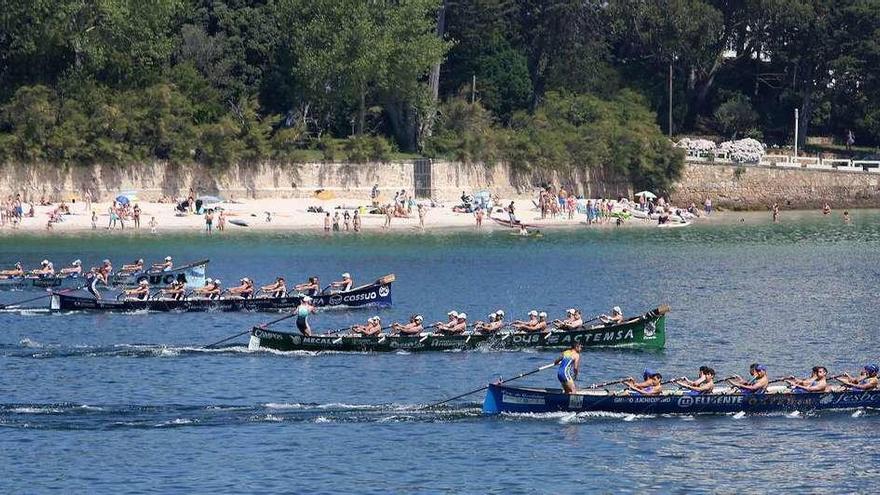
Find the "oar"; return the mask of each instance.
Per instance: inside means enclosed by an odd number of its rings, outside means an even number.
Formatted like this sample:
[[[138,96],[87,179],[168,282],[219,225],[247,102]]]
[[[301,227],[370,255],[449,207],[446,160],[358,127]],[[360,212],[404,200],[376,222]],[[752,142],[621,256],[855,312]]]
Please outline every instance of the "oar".
[[[589,388],[593,389],[598,388],[604,388],[610,385],[614,385],[623,383],[629,380],[629,377],[625,378],[612,381],[595,384],[590,385]]]
[[[251,329],[241,332],[216,342],[203,346],[202,349],[210,348],[217,345],[233,339],[251,332]],[[258,328],[264,329],[271,325],[290,318],[296,316],[296,312],[290,314],[263,324],[257,325]]]
[[[463,397],[474,394],[489,388],[489,384],[482,387],[463,394],[458,395],[454,397],[422,407],[418,410],[430,409]],[[556,365],[556,363],[549,363],[529,372],[526,372],[509,379],[496,382],[496,384],[501,384],[509,382],[534,374],[552,367]]]
[[[76,288],[72,288],[66,289],[59,291],[50,291],[43,295],[20,301],[6,304],[0,304],[0,309],[6,309],[18,306],[25,303],[31,302],[42,299],[46,297],[50,297],[54,294],[62,294],[81,289],[83,287],[78,287]]]

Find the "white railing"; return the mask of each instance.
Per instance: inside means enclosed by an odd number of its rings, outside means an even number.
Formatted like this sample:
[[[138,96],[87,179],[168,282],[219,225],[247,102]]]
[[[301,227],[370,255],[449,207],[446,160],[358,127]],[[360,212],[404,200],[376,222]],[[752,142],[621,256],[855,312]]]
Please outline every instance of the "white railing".
[[[728,165],[732,164],[744,166],[772,166],[790,168],[801,168],[817,170],[834,170],[850,172],[863,172],[880,173],[880,161],[862,160],[810,157],[794,157],[787,155],[765,155],[759,163],[734,163],[725,153],[713,152],[696,154],[690,152],[686,157],[686,161],[706,162],[724,164]]]

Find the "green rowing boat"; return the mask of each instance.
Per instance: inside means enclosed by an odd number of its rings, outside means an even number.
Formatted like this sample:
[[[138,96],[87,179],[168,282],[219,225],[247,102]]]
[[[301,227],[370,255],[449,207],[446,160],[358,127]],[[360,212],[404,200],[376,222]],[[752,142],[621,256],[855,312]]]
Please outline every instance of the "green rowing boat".
[[[354,335],[304,335],[255,327],[250,332],[249,349],[269,349],[281,351],[391,352],[398,351],[441,351],[475,349],[563,348],[578,340],[586,348],[619,347],[631,347],[641,349],[661,349],[665,347],[665,322],[669,306],[663,306],[616,325],[605,325],[586,327],[568,331],[557,330],[549,333],[532,333],[517,331],[504,331],[493,334],[468,333],[457,335],[426,333],[410,336],[388,335],[369,337]]]

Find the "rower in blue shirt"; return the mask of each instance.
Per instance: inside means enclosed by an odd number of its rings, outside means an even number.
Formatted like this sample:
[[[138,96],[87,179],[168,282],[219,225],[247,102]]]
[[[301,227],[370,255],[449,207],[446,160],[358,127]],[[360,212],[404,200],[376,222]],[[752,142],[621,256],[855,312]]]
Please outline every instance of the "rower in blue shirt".
[[[731,385],[739,389],[742,394],[761,394],[765,393],[769,383],[766,366],[756,363],[750,366],[750,379],[747,381],[738,376],[728,380]]]
[[[712,393],[714,389],[714,381],[716,374],[715,370],[707,366],[701,366],[699,369],[699,377],[695,380],[691,380],[684,378],[675,382],[678,385],[684,388],[688,389],[688,395],[699,395]]]
[[[571,394],[576,392],[575,380],[577,379],[579,372],[579,363],[580,353],[582,349],[582,343],[575,341],[570,348],[565,350],[562,354],[555,362],[558,366],[557,377],[561,384],[565,393]]]
[[[662,377],[661,373],[651,369],[645,369],[643,373],[643,382],[636,382],[634,378],[630,377],[623,383],[628,389],[628,393],[635,395],[650,396],[662,394],[662,385],[661,383]]]
[[[841,382],[846,387],[854,391],[861,391],[874,390],[878,388],[878,372],[880,369],[877,364],[869,364],[864,366],[857,378],[854,378],[847,373],[844,373],[836,379]]]
[[[804,379],[788,379],[784,381],[789,384],[793,393],[824,392],[829,388],[827,382],[827,369],[823,366],[814,366],[811,371],[811,377]]]

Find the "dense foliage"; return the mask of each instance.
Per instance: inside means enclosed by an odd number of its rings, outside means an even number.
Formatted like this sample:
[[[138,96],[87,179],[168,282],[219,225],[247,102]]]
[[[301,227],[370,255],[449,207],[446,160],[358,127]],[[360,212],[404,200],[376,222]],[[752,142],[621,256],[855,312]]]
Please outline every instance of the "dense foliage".
[[[502,159],[521,167],[604,167],[660,187],[677,173],[681,160],[664,138],[669,108],[668,77],[672,69],[673,132],[759,138],[778,143],[790,140],[793,109],[800,108],[802,137],[809,133],[840,137],[852,129],[860,144],[878,144],[880,135],[880,0],[148,0],[8,0],[0,11],[0,158],[58,163],[119,163],[151,159],[222,164],[266,158],[384,160],[397,151],[470,160]]]

